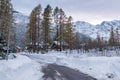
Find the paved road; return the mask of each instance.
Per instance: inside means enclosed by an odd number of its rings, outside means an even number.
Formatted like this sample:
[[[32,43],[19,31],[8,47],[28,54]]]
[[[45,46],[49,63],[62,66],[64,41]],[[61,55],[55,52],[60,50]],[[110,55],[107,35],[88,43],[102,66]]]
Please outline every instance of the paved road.
[[[47,66],[42,68],[44,69],[42,70],[44,74],[43,79],[46,80],[98,80],[88,75],[75,70],[64,66],[60,66],[55,64],[50,64]]]
[[[54,64],[48,64],[47,66],[43,66],[43,69],[42,70],[44,74],[43,79],[44,80],[98,80],[88,75],[73,69],[67,67]],[[24,56],[27,56],[32,59],[36,58],[35,57],[27,55]]]

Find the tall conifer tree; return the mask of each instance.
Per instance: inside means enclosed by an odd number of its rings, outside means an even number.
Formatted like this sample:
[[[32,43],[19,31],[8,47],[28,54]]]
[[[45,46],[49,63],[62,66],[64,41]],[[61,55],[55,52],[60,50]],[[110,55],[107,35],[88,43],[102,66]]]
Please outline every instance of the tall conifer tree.
[[[42,25],[43,39],[44,50],[47,51],[48,47],[49,46],[51,42],[50,35],[50,31],[51,21],[51,17],[52,9],[50,5],[46,5],[48,6],[44,9],[43,16]]]
[[[16,47],[15,46],[14,39],[15,41],[15,33],[13,25],[13,20],[14,22],[13,17],[13,8],[11,3],[10,0],[0,0],[0,36],[7,44],[7,54],[8,52],[9,47],[12,48]]]
[[[73,35],[72,22],[72,18],[73,17],[69,16],[65,24],[66,24],[65,29],[65,33],[64,35],[65,43],[66,41],[70,49],[73,47],[75,40],[75,36]]]
[[[113,28],[114,27],[111,27],[111,31],[110,35],[109,44],[110,46],[114,46],[115,44],[115,34]]]
[[[30,46],[27,47],[32,47],[33,48],[33,52],[35,52],[37,49],[37,47],[39,43],[39,38],[40,34],[39,36],[40,24],[40,19],[41,21],[40,17],[41,13],[41,8],[40,3],[39,5],[35,7],[32,11],[30,15],[30,20],[28,24],[28,30],[26,34],[27,36],[26,35],[27,40],[26,38],[26,44]]]

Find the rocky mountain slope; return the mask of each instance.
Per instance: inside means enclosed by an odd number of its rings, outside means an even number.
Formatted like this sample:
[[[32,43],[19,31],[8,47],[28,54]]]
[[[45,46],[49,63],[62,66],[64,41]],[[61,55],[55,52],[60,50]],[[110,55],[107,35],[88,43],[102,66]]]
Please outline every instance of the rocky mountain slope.
[[[110,36],[111,28],[112,27],[113,27],[115,31],[117,27],[119,31],[120,34],[120,20],[115,20],[113,21],[105,21],[100,24],[96,25],[93,25],[89,23],[82,21],[78,21],[72,24],[75,26],[73,27],[75,31],[90,37],[94,39],[98,36],[96,35],[100,35],[100,37],[102,37],[106,40],[108,40]]]

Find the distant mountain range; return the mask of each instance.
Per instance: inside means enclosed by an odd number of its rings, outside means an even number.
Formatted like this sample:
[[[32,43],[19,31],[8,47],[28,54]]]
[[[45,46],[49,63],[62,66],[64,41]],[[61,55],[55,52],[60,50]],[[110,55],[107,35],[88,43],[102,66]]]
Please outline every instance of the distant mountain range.
[[[100,24],[96,25],[93,25],[87,22],[81,21],[77,21],[73,23],[73,27],[74,31],[78,33],[83,36],[89,37],[93,39],[94,39],[98,36],[96,35],[100,35],[100,37],[102,37],[106,40],[108,40],[110,36],[111,27],[113,27],[115,31],[116,27],[117,28],[119,29],[119,33],[120,33],[120,20],[114,20],[112,21],[104,21]],[[24,44],[25,33],[27,28],[27,24],[29,20],[29,17],[19,12],[15,11],[14,12],[14,17],[16,25],[16,29],[17,43],[18,45],[22,46],[23,42]]]
[[[100,35],[100,37],[102,37],[106,40],[108,40],[110,36],[111,28],[112,27],[113,27],[115,31],[117,27],[119,31],[120,34],[120,20],[114,20],[112,21],[104,21],[100,24],[96,25],[93,25],[89,23],[82,21],[78,21],[73,23],[74,27],[73,27],[75,31],[90,37],[94,39],[98,36],[96,35]]]

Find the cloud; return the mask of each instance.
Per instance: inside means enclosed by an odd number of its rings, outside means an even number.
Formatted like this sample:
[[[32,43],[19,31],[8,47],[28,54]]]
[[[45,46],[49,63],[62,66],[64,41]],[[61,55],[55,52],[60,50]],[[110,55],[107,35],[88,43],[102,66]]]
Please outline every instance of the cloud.
[[[58,6],[64,9],[65,11],[68,15],[72,15],[74,17],[72,18],[76,18],[73,20],[78,20],[78,16],[79,18],[79,20],[83,19],[90,22],[90,20],[93,21],[93,19],[96,20],[103,21],[101,20],[115,19],[119,19],[120,17],[120,9],[119,9],[120,7],[119,2],[120,4],[120,0],[12,0],[13,5],[15,9],[22,12],[22,13],[29,14],[34,7],[39,4],[41,4],[43,8],[48,4],[50,4],[53,8],[57,6]]]

